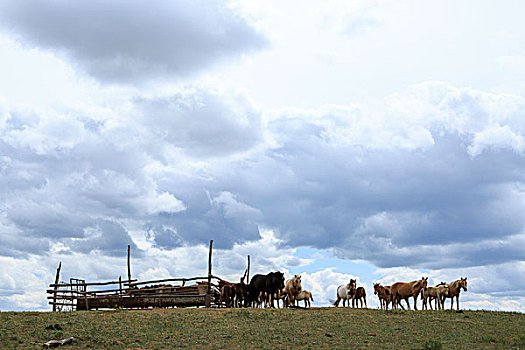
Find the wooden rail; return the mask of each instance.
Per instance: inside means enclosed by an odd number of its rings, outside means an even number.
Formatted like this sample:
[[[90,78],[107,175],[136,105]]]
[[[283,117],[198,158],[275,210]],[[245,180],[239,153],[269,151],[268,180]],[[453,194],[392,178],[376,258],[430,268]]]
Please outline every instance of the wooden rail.
[[[73,287],[82,286],[99,286],[115,284],[119,284],[119,281],[112,281],[108,282],[102,282],[82,283],[60,283],[50,284],[49,287],[70,287],[75,286]],[[137,279],[133,279],[127,282],[131,282],[138,281]]]
[[[212,258],[213,240],[210,240],[208,259],[208,272],[206,276],[185,278],[170,278],[145,281],[140,281],[131,278],[131,248],[128,244],[127,265],[128,280],[122,280],[121,275],[118,280],[106,282],[93,282],[87,283],[83,280],[70,279],[70,283],[59,283],[60,263],[58,267],[55,283],[49,285],[49,289],[47,289],[49,304],[53,306],[53,311],[57,311],[57,306],[68,306],[72,309],[83,310],[120,307],[128,308],[145,307],[192,306],[203,306],[210,307],[217,295],[216,291],[212,291],[212,286],[216,287],[224,283],[230,284],[230,282],[212,274]],[[146,285],[160,284],[179,281],[183,285],[160,285],[148,287]],[[88,290],[88,288],[97,286],[110,286],[104,289],[96,290]],[[248,268],[243,277],[249,277],[249,256],[248,259]],[[191,281],[197,281],[197,284],[185,285]],[[218,285],[212,282],[212,280],[218,280]],[[140,288],[137,286],[145,286]]]

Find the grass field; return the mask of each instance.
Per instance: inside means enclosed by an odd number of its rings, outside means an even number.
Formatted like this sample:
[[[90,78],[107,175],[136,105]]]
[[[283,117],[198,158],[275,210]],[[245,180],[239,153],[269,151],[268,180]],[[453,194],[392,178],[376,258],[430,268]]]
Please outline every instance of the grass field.
[[[0,313],[0,349],[18,348],[22,349],[41,348],[46,341],[74,336],[78,341],[60,348],[129,349],[202,348],[215,349],[394,349],[525,349],[525,314],[477,311],[453,312],[389,311],[342,308],[314,308],[308,309],[169,309],[73,312],[65,313],[14,312]]]

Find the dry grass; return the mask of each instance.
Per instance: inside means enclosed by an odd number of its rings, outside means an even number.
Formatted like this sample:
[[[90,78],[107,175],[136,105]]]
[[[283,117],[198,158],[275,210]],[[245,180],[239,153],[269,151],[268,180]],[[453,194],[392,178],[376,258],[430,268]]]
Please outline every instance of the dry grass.
[[[476,311],[454,312],[417,312],[368,310],[344,308],[314,308],[310,309],[179,309],[100,311],[61,313],[13,312],[0,314],[0,348],[42,348],[42,343],[52,339],[76,337],[78,341],[63,348],[162,349],[170,348],[245,349],[333,349],[337,348],[354,349],[376,348],[385,349],[525,349],[525,314]]]

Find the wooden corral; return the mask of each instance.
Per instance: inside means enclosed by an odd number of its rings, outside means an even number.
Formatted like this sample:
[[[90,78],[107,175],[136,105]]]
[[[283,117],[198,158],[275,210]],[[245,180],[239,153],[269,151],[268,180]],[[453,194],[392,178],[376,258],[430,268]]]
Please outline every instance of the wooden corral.
[[[219,295],[220,286],[227,282],[220,278],[212,275],[211,262],[213,241],[210,241],[208,268],[208,275],[204,277],[176,278],[140,282],[135,279],[131,279],[130,256],[130,249],[128,245],[128,279],[108,282],[87,283],[81,279],[70,279],[70,283],[58,282],[61,264],[59,264],[54,285],[50,284],[47,291],[49,304],[53,306],[53,311],[106,309],[111,308],[152,308],[210,306],[220,304]],[[196,283],[191,285],[186,285],[187,281]],[[166,284],[168,283],[177,283],[178,285]],[[213,283],[216,279],[217,284]]]

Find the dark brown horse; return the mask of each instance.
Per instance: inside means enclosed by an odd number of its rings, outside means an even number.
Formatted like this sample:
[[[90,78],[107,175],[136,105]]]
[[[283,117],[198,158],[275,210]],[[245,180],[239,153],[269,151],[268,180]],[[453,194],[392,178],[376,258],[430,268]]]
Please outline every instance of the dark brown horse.
[[[374,294],[378,296],[380,303],[380,308],[383,309],[387,310],[388,306],[391,301],[391,297],[390,286],[383,286],[379,283],[375,283],[374,286]]]
[[[224,284],[220,290],[220,301],[225,303],[226,307],[229,308],[233,306],[234,296],[234,290],[233,285],[229,284]]]
[[[234,296],[235,300],[234,305],[236,307],[245,307],[247,306],[247,302],[249,286],[248,285],[244,283],[244,277],[242,277],[240,283],[237,283],[233,284]]]
[[[355,294],[353,295],[352,302],[352,307],[359,307],[358,304],[359,302],[361,306],[362,309],[363,307],[363,300],[365,308],[367,308],[366,293],[365,288],[363,287],[358,287],[357,289],[356,287]]]

